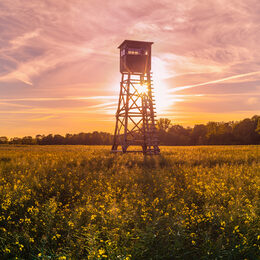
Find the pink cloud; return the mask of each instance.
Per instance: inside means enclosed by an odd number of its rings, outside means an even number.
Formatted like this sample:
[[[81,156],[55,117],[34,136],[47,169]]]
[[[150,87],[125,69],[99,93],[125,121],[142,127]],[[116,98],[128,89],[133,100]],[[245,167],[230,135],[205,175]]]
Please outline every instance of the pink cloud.
[[[202,113],[207,113],[207,98],[196,99],[188,96],[192,93],[207,95],[215,95],[215,100],[220,100],[219,91],[245,94],[248,100],[243,105],[243,111],[252,111],[253,107],[260,106],[259,99],[253,97],[257,91],[260,70],[259,23],[260,6],[257,0],[215,1],[200,1],[192,0],[176,1],[164,0],[160,1],[82,0],[68,1],[64,0],[58,1],[45,0],[41,1],[31,1],[7,0],[0,3],[0,95],[2,99],[0,106],[13,115],[28,111],[18,105],[31,106],[34,99],[32,114],[45,114],[41,117],[53,128],[53,115],[73,115],[80,127],[80,120],[93,120],[92,116],[81,117],[86,110],[98,114],[98,120],[108,120],[107,129],[113,129],[113,112],[117,98],[120,78],[118,65],[119,61],[117,46],[125,39],[133,39],[154,41],[153,50],[154,60],[163,65],[161,70],[154,66],[154,74],[161,73],[160,77],[165,79],[170,94],[178,89],[183,96],[176,102],[168,102],[167,116],[175,115],[176,110],[181,107],[178,117],[185,116],[193,106]],[[228,114],[231,110],[227,96],[222,106]],[[14,125],[8,123],[8,117],[2,120],[8,128],[3,129],[1,135]],[[34,127],[42,127],[41,120],[34,120]],[[23,127],[21,123],[16,128],[19,132]],[[67,125],[60,119],[61,126]],[[96,128],[100,127],[103,123],[97,123]],[[62,101],[63,111],[59,108]],[[80,103],[80,99],[89,101]],[[168,96],[173,100],[179,98]]]

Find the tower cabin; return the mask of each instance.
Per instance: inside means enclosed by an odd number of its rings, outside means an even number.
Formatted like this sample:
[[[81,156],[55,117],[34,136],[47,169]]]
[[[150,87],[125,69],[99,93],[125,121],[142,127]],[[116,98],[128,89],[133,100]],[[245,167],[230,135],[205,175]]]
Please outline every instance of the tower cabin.
[[[121,73],[142,74],[146,74],[150,73],[151,67],[151,46],[154,42],[135,41],[131,40],[124,40],[118,48],[120,49],[120,71]]]

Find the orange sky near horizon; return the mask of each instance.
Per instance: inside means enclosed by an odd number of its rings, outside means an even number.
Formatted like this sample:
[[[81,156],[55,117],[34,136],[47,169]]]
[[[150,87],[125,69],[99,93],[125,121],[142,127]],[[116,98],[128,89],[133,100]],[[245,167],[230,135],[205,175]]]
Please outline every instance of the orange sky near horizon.
[[[237,121],[260,113],[260,48],[258,43],[260,39],[260,2],[255,0],[235,0],[203,1],[193,0],[175,1],[169,0],[155,1],[85,0],[65,1],[37,0],[33,1],[7,0],[0,3],[0,135],[9,137],[42,134],[60,134],[99,131],[113,132],[120,84],[119,59],[118,45],[125,39],[135,40],[152,41],[152,65],[158,117],[167,117],[175,124],[189,126],[210,121]]]

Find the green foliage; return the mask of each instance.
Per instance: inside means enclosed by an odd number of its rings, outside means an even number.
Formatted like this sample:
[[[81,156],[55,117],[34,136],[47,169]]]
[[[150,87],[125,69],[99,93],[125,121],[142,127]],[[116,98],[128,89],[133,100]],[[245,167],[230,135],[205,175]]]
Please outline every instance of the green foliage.
[[[159,131],[166,131],[170,128],[171,124],[171,121],[167,118],[160,118],[157,122],[157,127]]]
[[[195,259],[257,259],[259,251],[259,146],[175,147],[162,147],[162,155],[151,157],[138,154],[111,154],[108,146],[19,146],[0,146],[0,251],[1,259],[37,259]]]
[[[200,125],[196,125],[192,128],[185,128],[179,125],[171,125],[171,121],[166,118],[159,120],[157,125],[159,130],[159,139],[162,145],[168,145],[227,145],[260,144],[260,116],[255,115],[251,119],[247,118],[238,122],[209,122],[205,125],[201,124]],[[164,127],[164,122],[167,122],[167,127]]]
[[[172,125],[171,120],[164,118],[160,118],[157,122],[157,126],[160,143],[163,145],[206,145],[210,144],[219,145],[236,145],[260,144],[260,116],[255,115],[250,120],[248,118],[238,122],[209,122],[205,125],[202,124],[196,125],[192,128],[188,127],[186,128],[180,125]],[[5,136],[0,137],[0,144],[17,144],[32,145],[34,144],[45,145],[111,145],[113,141],[113,135],[109,133],[95,131],[91,133],[67,134],[63,136],[57,134],[55,135],[50,134],[46,136],[44,135],[36,135],[35,139],[30,136],[26,136],[22,138],[11,138],[9,141]]]

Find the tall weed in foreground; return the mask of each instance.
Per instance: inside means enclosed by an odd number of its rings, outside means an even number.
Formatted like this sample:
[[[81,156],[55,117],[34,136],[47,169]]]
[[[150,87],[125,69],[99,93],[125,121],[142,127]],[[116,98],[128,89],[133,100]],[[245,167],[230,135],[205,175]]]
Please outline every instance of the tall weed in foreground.
[[[22,259],[155,259],[256,259],[259,255],[259,166],[259,146],[174,147],[162,147],[162,155],[152,157],[139,154],[111,154],[107,146],[24,146],[20,147],[10,146],[0,146],[0,251],[1,259],[17,258]]]

